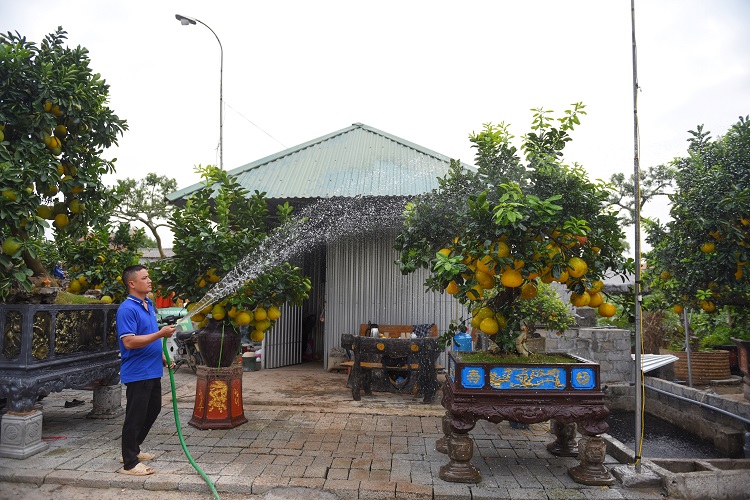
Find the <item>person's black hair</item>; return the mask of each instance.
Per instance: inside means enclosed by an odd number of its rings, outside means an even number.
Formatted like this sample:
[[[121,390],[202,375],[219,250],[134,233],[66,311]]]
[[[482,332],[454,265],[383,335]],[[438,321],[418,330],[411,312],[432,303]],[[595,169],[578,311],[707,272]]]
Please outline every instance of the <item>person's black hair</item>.
[[[137,264],[135,265],[129,266],[124,269],[122,276],[123,283],[127,290],[131,289],[129,288],[128,282],[134,275],[142,270],[147,269],[147,267],[141,264]]]

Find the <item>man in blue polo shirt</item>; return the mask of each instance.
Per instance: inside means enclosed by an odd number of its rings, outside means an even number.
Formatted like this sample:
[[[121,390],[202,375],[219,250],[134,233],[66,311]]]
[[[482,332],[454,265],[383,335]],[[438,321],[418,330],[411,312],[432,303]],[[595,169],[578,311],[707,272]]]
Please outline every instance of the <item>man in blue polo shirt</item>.
[[[140,462],[155,458],[154,454],[141,452],[140,447],[161,410],[161,379],[166,362],[162,349],[162,338],[172,336],[175,331],[174,326],[165,326],[159,329],[153,303],[147,296],[152,290],[152,283],[145,265],[128,266],[123,272],[122,279],[129,294],[117,310],[116,321],[121,357],[120,380],[126,387],[126,410],[122,433],[122,461],[124,466],[120,473],[132,475],[148,475],[154,473],[154,469]]]

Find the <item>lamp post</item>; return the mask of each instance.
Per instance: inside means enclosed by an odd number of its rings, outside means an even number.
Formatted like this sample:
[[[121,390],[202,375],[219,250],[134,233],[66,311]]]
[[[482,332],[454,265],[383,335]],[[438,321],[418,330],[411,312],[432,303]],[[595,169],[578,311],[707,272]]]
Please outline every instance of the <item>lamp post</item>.
[[[221,60],[220,67],[220,121],[219,126],[220,130],[219,145],[219,166],[223,171],[223,47],[217,34],[209,26],[198,19],[176,14],[175,17],[182,25],[194,25],[198,22],[210,30],[215,36],[220,47]]]

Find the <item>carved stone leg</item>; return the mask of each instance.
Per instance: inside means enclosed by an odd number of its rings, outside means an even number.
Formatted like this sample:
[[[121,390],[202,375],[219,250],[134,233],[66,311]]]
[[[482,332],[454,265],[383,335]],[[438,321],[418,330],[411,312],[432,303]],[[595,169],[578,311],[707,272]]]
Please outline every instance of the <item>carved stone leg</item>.
[[[580,464],[568,470],[569,474],[577,483],[591,486],[600,485],[614,485],[615,479],[603,464],[606,456],[606,444],[599,435],[583,435],[578,442],[579,456]]]
[[[550,428],[551,432],[556,438],[554,442],[547,444],[547,448],[549,452],[556,456],[573,457],[578,456],[578,448],[575,441],[576,435],[576,423],[562,423],[552,418],[550,421]]]
[[[445,481],[465,483],[479,483],[481,480],[481,474],[470,462],[473,455],[473,442],[467,432],[474,428],[475,421],[471,420],[460,420],[450,417],[449,418],[451,433],[447,441],[447,452],[449,459],[449,463],[440,468],[439,477]]]
[[[441,453],[446,454],[448,453],[447,443],[451,433],[450,426],[450,415],[447,411],[446,414],[442,418],[442,429],[444,436],[440,438],[436,441],[436,450]]]
[[[2,415],[0,422],[0,457],[7,457],[17,459],[24,459],[47,449],[50,445],[42,441],[42,411],[35,411],[20,413],[9,412]]]
[[[372,386],[373,374],[372,376],[373,369],[368,369],[363,371],[362,382],[363,389],[366,396],[372,396]]]
[[[350,374],[349,380],[350,382],[353,400],[357,401],[361,400],[360,391],[362,372],[361,368],[355,363]]]
[[[91,412],[85,417],[95,419],[109,419],[116,418],[122,415],[125,411],[121,404],[122,398],[122,387],[120,383],[115,385],[98,385],[93,388],[93,407]]]

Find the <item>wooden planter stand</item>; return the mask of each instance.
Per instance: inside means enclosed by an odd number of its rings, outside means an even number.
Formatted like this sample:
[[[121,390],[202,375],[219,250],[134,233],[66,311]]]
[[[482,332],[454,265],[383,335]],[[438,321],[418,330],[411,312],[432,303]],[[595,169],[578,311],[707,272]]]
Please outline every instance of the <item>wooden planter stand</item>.
[[[604,465],[606,445],[599,435],[609,430],[605,419],[610,413],[604,402],[604,395],[600,389],[599,365],[577,358],[568,364],[516,364],[500,365],[488,363],[465,363],[450,352],[447,380],[443,388],[443,407],[447,410],[443,420],[444,436],[435,444],[438,451],[446,451],[450,462],[440,468],[439,478],[452,482],[479,483],[482,474],[470,463],[473,453],[473,441],[468,435],[479,418],[495,423],[507,420],[528,424],[543,422],[553,419],[556,441],[548,446],[548,450],[556,455],[569,456],[577,452],[581,464],[568,470],[569,474],[578,483],[589,485],[612,485],[615,480]],[[574,422],[583,434],[576,450],[571,442],[575,434],[570,427]]]
[[[243,372],[241,364],[234,364],[228,367],[217,368],[201,365],[197,366],[196,393],[194,411],[189,424],[199,429],[228,429],[246,423],[242,399],[242,376]]]

